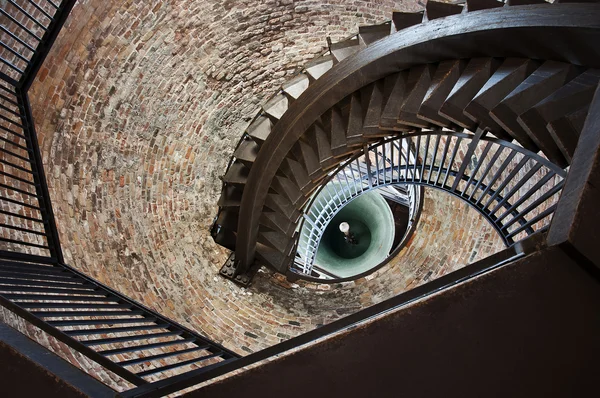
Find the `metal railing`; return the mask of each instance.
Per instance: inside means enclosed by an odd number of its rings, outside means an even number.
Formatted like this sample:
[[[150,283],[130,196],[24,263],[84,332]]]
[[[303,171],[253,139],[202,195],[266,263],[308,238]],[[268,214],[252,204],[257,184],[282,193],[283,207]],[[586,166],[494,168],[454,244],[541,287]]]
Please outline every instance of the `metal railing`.
[[[47,333],[135,386],[140,386],[174,377],[183,372],[199,368],[206,369],[237,359],[239,355],[113,290],[65,264],[55,222],[27,92],[75,2],[70,0],[59,3],[46,0],[4,0],[0,11],[0,304]]]
[[[341,207],[362,193],[383,187],[398,185],[427,186],[443,190],[467,202],[488,220],[494,227],[507,246],[537,232],[545,231],[548,227],[556,206],[567,172],[555,165],[542,156],[527,150],[518,145],[489,136],[484,131],[459,133],[449,130],[414,133],[387,139],[368,147],[333,171],[304,208],[304,215],[297,227],[296,255],[289,269],[296,274],[309,275],[313,270],[315,257],[321,237],[328,223]],[[412,213],[419,207],[414,205],[410,208]],[[323,279],[332,279],[327,275],[321,273]],[[413,200],[418,196],[412,193]]]

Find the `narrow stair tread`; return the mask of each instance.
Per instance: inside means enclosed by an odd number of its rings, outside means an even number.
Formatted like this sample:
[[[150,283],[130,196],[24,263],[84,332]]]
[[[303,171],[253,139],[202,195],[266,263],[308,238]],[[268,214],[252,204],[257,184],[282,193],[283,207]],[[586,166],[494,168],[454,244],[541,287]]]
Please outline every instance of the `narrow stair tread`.
[[[360,46],[358,38],[345,40],[337,43],[332,43],[330,47],[330,51],[332,55],[336,62],[340,62],[360,50]]]
[[[465,69],[447,97],[438,113],[442,116],[450,120],[454,123],[473,132],[477,126],[476,121],[464,114],[464,110],[473,98],[485,84],[489,78],[495,71],[499,65],[498,61],[492,58],[474,58],[469,61]]]
[[[445,17],[462,13],[463,9],[463,5],[451,4],[442,2],[432,1],[431,0],[427,2],[424,15],[423,17],[423,21],[427,21]]]
[[[359,42],[361,47],[365,47],[378,40],[390,35],[391,29],[390,22],[378,25],[360,26],[359,29]]]
[[[273,125],[271,121],[268,117],[264,116],[260,116],[248,127],[247,132],[256,142],[261,143],[267,139],[270,134]]]
[[[417,25],[421,23],[423,19],[423,12],[408,13],[404,12],[393,12],[392,17],[392,22],[396,30],[396,31],[400,31],[406,28]]]
[[[223,182],[224,181],[229,184],[245,185],[248,178],[249,173],[249,169],[241,162],[235,161],[231,166],[223,178]]]
[[[453,60],[440,63],[432,79],[431,84],[427,91],[417,114],[417,117],[442,127],[450,127],[451,121],[439,115],[439,111],[458,80],[465,66],[465,62],[460,60]]]
[[[277,94],[264,105],[263,109],[266,114],[276,120],[279,120],[287,110],[289,105],[289,100],[285,95],[281,94]]]
[[[431,82],[432,77],[435,72],[435,67],[430,64],[416,66],[410,69],[407,81],[407,94],[405,94],[404,101],[401,107],[398,119],[398,123],[416,127],[425,128],[429,126],[429,122],[424,121],[416,116]]]
[[[522,82],[495,107],[491,110],[490,115],[498,124],[521,142],[517,137],[528,136],[538,149],[547,154],[555,153],[559,157],[560,151],[544,125],[536,126],[531,125],[524,128],[516,118],[563,86],[565,82],[574,78],[577,71],[572,65],[553,61],[546,61]]]
[[[334,63],[333,56],[331,55],[325,55],[314,60],[308,63],[305,68],[306,73],[314,80],[318,79],[324,74],[332,68]]]
[[[309,78],[303,74],[299,74],[299,75],[290,80],[283,84],[282,89],[289,97],[295,100],[308,88],[309,84]]]
[[[501,101],[524,81],[537,68],[538,64],[530,59],[514,58],[507,58],[488,80],[465,109],[465,114],[478,122],[478,127],[483,129],[486,128],[497,136],[504,138],[504,129],[489,115],[490,111],[498,105]],[[531,150],[537,153],[537,148],[531,139],[526,135],[514,135],[513,138],[526,148]]]

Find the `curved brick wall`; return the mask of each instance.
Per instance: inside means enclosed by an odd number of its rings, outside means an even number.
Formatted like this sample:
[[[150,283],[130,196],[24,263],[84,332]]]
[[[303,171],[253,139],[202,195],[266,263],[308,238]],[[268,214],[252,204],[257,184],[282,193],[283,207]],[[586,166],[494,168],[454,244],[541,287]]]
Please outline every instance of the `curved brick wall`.
[[[327,34],[335,41],[356,32],[359,24],[378,23],[390,18],[392,10],[414,10],[420,7],[413,1],[328,1],[151,1],[84,0],[77,5],[32,88],[30,95],[65,255],[70,264],[111,286],[240,353],[258,350],[385,299],[501,249],[503,245],[490,226],[470,207],[445,193],[427,189],[421,221],[410,243],[392,263],[364,279],[337,285],[291,284],[265,270],[258,274],[252,287],[244,290],[216,275],[229,253],[212,242],[208,229],[216,212],[220,183],[218,178],[249,119],[280,83],[309,59],[324,49]]]

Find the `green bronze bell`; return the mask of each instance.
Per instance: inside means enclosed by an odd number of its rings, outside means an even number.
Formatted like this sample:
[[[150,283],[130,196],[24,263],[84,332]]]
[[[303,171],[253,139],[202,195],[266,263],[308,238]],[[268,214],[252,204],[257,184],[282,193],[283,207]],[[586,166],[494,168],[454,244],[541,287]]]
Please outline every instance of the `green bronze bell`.
[[[388,204],[381,194],[376,191],[371,191],[356,198],[343,207],[332,219],[327,226],[322,236],[316,255],[315,265],[332,274],[342,278],[351,277],[365,272],[378,265],[387,258],[393,246],[395,230],[394,217]]]

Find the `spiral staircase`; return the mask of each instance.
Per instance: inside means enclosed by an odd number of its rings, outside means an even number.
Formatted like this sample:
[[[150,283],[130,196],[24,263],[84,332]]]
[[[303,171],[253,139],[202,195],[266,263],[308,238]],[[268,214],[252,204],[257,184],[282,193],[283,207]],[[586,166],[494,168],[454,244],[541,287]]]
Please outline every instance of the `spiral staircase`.
[[[420,187],[437,188],[465,201],[491,223],[508,248],[489,259],[332,324],[243,358],[219,345],[64,264],[27,95],[27,91],[75,1],[67,0],[60,3],[8,0],[2,4],[2,45],[0,97],[2,225],[0,260],[0,304],[136,386],[122,397],[162,396],[282,354],[458,284],[540,250],[552,241],[597,278],[597,255],[588,235],[571,228],[582,223],[578,208],[590,209],[588,189],[594,189],[595,168],[600,104],[600,6],[579,1],[557,1],[553,5],[540,0],[467,0],[463,5],[429,1],[421,13],[394,13],[388,23],[360,28],[357,35],[337,43],[328,42],[328,51],[309,63],[262,107],[242,136],[224,174],[218,212],[211,230],[215,242],[235,252],[220,274],[246,286],[262,265],[294,279],[333,283],[343,279],[314,272],[316,252],[324,229],[336,212],[361,195],[378,189],[402,198],[410,210],[412,222],[403,239],[408,238],[418,222]],[[196,369],[181,373],[172,371],[192,363]]]
[[[463,5],[429,1],[424,11],[416,13],[394,13],[390,22],[360,28],[357,35],[337,43],[329,43],[328,51],[305,66],[299,74],[281,86],[279,92],[266,102],[242,136],[224,175],[219,210],[211,233],[217,243],[236,252],[223,268],[221,274],[247,285],[258,268],[264,265],[293,279],[314,279],[311,275],[313,259],[305,258],[304,236],[319,242],[319,232],[306,231],[304,220],[327,225],[327,220],[310,218],[315,197],[334,181],[348,187],[348,173],[341,173],[348,162],[358,159],[350,184],[367,180],[369,189],[360,189],[360,194],[383,185],[414,184],[441,189],[469,203],[492,224],[507,246],[548,228],[600,76],[597,52],[587,46],[588,39],[570,37],[577,47],[553,38],[550,46],[543,32],[567,29],[555,20],[573,7],[569,4],[549,4],[543,1],[496,2],[490,1],[468,1]],[[518,31],[528,35],[528,41],[520,40]],[[370,168],[371,158],[382,163]],[[497,27],[489,28],[494,21],[504,21]],[[522,23],[528,15],[532,21]]]

